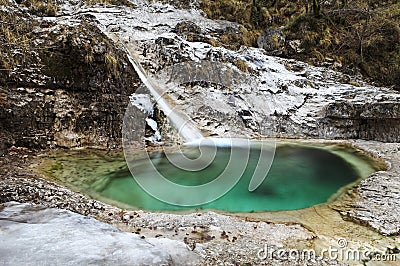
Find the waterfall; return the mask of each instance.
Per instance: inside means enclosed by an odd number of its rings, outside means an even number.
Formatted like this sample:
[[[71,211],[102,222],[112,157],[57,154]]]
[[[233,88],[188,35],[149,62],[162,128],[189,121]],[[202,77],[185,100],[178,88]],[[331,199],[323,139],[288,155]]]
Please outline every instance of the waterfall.
[[[200,139],[204,138],[201,132],[193,122],[189,116],[180,110],[172,106],[172,99],[168,97],[168,95],[150,78],[148,76],[145,71],[140,64],[132,48],[130,48],[123,44],[124,49],[125,48],[128,58],[138,75],[141,80],[147,88],[159,107],[164,113],[167,117],[172,126],[176,129],[185,142],[189,142]]]

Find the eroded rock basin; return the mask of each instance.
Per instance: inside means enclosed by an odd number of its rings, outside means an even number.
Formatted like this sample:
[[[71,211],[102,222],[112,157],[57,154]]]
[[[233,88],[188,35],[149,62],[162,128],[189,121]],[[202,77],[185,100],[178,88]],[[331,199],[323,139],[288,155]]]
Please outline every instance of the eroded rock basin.
[[[354,250],[396,254],[399,244],[399,218],[397,206],[400,180],[398,179],[399,167],[397,162],[400,154],[400,144],[395,144],[365,141],[348,141],[347,143],[363,149],[388,163],[389,170],[376,172],[367,178],[342,189],[332,201],[303,209],[288,211],[272,211],[235,213],[219,211],[202,211],[196,210],[175,212],[167,211],[160,212],[137,210],[128,210],[129,206],[122,208],[115,207],[93,200],[52,183],[41,179],[6,177],[0,185],[1,190],[8,201],[13,200],[42,203],[46,206],[64,208],[83,214],[93,216],[100,220],[111,224],[125,231],[137,233],[145,237],[158,237],[183,241],[197,254],[202,258],[201,265],[214,265],[218,263],[231,263],[236,262],[256,264],[293,265],[293,260],[274,257],[261,260],[257,257],[257,251],[266,246],[273,248],[284,248],[287,252],[291,249],[299,250],[313,248],[319,255],[326,248],[338,248],[338,240],[344,238],[347,242],[346,248],[339,251],[350,251]],[[78,164],[82,166],[69,172],[70,176],[93,172],[105,173],[126,165],[124,158],[119,154],[95,150],[78,150],[71,153],[64,153],[64,160],[62,165],[55,160],[60,156],[46,154],[41,158],[42,163],[39,168],[53,164],[52,172]],[[325,254],[321,260],[297,260],[295,262],[322,265],[397,265],[395,261],[386,261],[381,264],[371,258],[363,258],[363,261],[338,257],[332,260]],[[324,141],[316,141],[317,146]],[[33,164],[34,169],[39,167]]]
[[[366,177],[383,167],[376,161],[357,150],[343,145],[309,143],[279,142],[266,148],[254,141],[247,152],[244,146],[217,147],[203,146],[201,151],[196,147],[184,147],[180,149],[150,151],[147,157],[142,154],[128,155],[130,173],[121,154],[117,154],[113,157],[103,155],[98,151],[75,151],[68,154],[60,154],[46,159],[42,166],[44,171],[50,178],[71,188],[80,191],[97,199],[122,207],[137,209],[167,211],[198,209],[209,209],[236,212],[291,210],[301,209],[334,200],[347,186]],[[203,186],[224,176],[229,180],[216,183],[209,189],[204,188],[196,194],[178,190],[168,190],[160,180],[159,175],[176,184],[187,186]],[[211,188],[228,192],[214,201],[210,201],[205,194],[210,193]],[[256,170],[264,178],[256,189],[250,189],[248,185],[256,179]],[[197,162],[191,164],[192,169],[185,167],[185,157],[194,159],[198,158]],[[159,200],[160,193],[167,193],[169,203]],[[147,179],[147,188],[137,183]],[[187,202],[204,202],[205,203],[188,206]],[[230,179],[236,179],[229,186]],[[213,162],[205,162],[206,158]],[[136,176],[135,180],[131,172]]]

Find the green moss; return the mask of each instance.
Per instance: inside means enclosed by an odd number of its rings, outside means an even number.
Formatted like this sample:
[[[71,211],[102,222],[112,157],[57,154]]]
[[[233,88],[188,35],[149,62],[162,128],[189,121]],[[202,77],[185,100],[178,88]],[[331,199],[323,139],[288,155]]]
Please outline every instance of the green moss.
[[[62,163],[58,162],[54,163],[54,164],[50,166],[50,171],[56,171],[63,170],[63,168],[64,168]]]

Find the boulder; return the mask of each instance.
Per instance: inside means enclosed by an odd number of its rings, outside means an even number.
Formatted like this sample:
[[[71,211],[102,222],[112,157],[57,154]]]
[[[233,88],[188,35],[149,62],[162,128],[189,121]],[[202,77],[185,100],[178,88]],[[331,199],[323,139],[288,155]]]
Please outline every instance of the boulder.
[[[180,22],[175,26],[174,31],[175,32],[179,34],[185,33],[189,33],[200,34],[201,32],[201,28],[193,22],[191,21],[183,21],[181,22]]]
[[[283,53],[285,47],[285,43],[286,37],[283,32],[279,30],[267,29],[260,35],[257,41],[258,47],[263,49],[269,53],[275,55],[279,55]]]

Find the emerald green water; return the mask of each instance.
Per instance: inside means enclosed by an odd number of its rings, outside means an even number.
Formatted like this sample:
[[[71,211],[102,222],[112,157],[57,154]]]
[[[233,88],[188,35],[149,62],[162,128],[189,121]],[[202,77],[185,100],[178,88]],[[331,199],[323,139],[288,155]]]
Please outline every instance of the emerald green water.
[[[134,168],[134,173],[138,173],[152,181],[154,188],[160,190],[166,190],[157,179],[154,171],[157,171],[174,183],[190,186],[205,184],[211,181],[224,171],[229,160],[240,165],[241,160],[247,162],[247,166],[237,184],[226,194],[220,198],[207,204],[191,207],[182,207],[165,203],[154,198],[145,192],[136,182],[130,172],[122,154],[96,150],[81,150],[59,153],[51,156],[42,162],[41,168],[50,178],[75,190],[100,200],[125,208],[136,208],[152,210],[216,209],[235,212],[245,212],[269,210],[290,210],[304,208],[325,202],[339,191],[342,187],[368,176],[375,171],[383,169],[378,162],[352,148],[331,144],[313,144],[278,142],[273,163],[267,176],[258,188],[251,192],[249,190],[249,183],[259,159],[260,149],[254,144],[251,149],[249,159],[232,156],[239,153],[232,153],[230,148],[218,148],[216,155],[209,166],[200,171],[188,171],[182,170],[171,164],[162,151],[150,153],[151,163],[155,168],[149,166],[148,161],[135,158],[129,165]],[[195,147],[184,147],[183,151],[189,158],[197,158],[199,151]],[[202,198],[207,191],[196,194],[177,194],[184,199],[191,198]],[[168,154],[169,159],[180,159],[174,152]],[[206,148],[202,152],[209,152]]]
[[[353,158],[358,157],[350,151],[339,151],[344,156],[339,156],[337,152],[327,149],[295,145],[279,145],[276,150],[274,160],[267,177],[257,189],[251,192],[247,189],[257,163],[260,150],[256,148],[251,150],[247,166],[240,180],[227,194],[212,202],[194,207],[200,209],[216,209],[237,212],[246,212],[268,210],[288,210],[299,209],[325,202],[342,187],[362,177],[371,174],[374,170],[368,163],[361,160],[356,160],[359,165],[355,165],[345,160],[346,154]],[[94,187],[89,189],[105,198],[142,209],[153,210],[178,210],[194,208],[177,206],[165,203],[154,198],[148,194],[137,184],[128,171],[123,171],[122,173],[106,178],[107,182],[101,186]],[[230,158],[231,148],[218,148],[217,152],[212,164],[200,171],[187,171],[179,169],[170,163],[162,151],[150,153],[152,163],[158,171],[169,180],[178,184],[192,186],[203,184],[211,181],[224,170],[229,160],[243,160],[243,158]],[[140,173],[151,178],[155,170],[138,159],[133,165]],[[188,147],[183,150],[189,157],[196,155],[197,149]],[[180,195],[185,198],[193,195]]]

